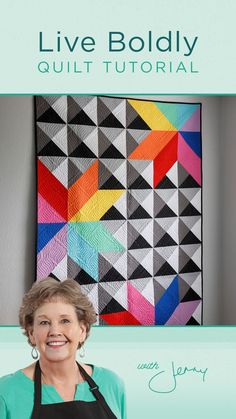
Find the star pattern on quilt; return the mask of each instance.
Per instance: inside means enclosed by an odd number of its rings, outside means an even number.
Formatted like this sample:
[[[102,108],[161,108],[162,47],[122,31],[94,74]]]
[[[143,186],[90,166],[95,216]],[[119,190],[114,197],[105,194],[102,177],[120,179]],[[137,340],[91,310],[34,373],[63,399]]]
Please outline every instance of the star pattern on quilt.
[[[49,275],[59,280],[69,277],[77,281],[93,303],[98,314],[98,323],[102,325],[195,325],[202,323],[202,251],[201,182],[202,174],[201,151],[201,105],[192,103],[177,103],[99,96],[37,96],[36,102],[37,179],[38,189],[37,281]]]

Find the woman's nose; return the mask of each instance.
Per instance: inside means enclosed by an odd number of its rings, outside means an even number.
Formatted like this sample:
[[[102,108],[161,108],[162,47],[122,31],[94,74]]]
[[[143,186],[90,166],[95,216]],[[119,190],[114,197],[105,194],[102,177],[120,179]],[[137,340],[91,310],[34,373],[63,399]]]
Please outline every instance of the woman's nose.
[[[50,326],[49,331],[49,335],[51,336],[60,335],[62,334],[60,329],[60,325],[59,325],[56,323],[51,323]]]

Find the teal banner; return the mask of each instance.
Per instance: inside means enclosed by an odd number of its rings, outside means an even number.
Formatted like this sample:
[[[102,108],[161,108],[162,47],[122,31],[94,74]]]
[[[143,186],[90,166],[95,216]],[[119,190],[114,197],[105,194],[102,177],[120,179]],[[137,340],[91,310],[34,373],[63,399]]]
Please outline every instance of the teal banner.
[[[146,327],[94,327],[91,336],[86,344],[86,356],[83,362],[97,365],[112,369],[122,377],[126,386],[129,419],[156,419],[162,417],[166,419],[207,419],[211,418],[218,419],[226,418],[231,419],[236,417],[235,393],[236,379],[236,331],[235,327]],[[31,349],[21,331],[18,327],[0,327],[0,375],[5,375],[32,363],[32,359],[30,355]]]
[[[236,63],[235,46],[235,25],[236,3],[232,0],[217,3],[213,0],[183,0],[179,2],[172,0],[151,0],[144,2],[133,0],[126,1],[102,0],[98,1],[90,0],[85,1],[72,0],[68,3],[55,0],[25,1],[14,0],[1,2],[1,49],[0,92],[5,93],[22,93],[47,94],[51,93],[130,94],[189,94],[236,93],[235,67]]]

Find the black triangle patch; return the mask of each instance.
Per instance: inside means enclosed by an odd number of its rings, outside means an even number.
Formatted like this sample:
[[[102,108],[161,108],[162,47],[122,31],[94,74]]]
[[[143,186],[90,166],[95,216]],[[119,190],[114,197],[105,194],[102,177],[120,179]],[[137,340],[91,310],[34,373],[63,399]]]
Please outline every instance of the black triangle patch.
[[[130,185],[129,184],[129,189],[152,189],[152,188],[141,175]]]
[[[103,215],[103,217],[99,220],[103,221],[101,220],[125,220],[124,216],[113,206]]]
[[[135,129],[146,130],[150,130],[150,128],[142,118],[138,115],[137,116],[130,124],[127,128],[130,129]]]
[[[40,122],[45,122],[59,124],[66,124],[66,122],[59,116],[57,112],[56,113],[52,107],[51,107],[43,113],[38,119],[37,121]]]
[[[157,247],[174,246],[178,244],[173,240],[173,238],[167,233],[166,232],[160,240],[159,240],[155,246],[156,247]]]
[[[121,312],[125,311],[124,307],[121,306],[118,302],[118,301],[113,298],[110,301],[101,312],[100,314],[110,314],[114,313]]]
[[[186,324],[187,325],[198,326],[199,324],[196,320],[195,318],[191,317]]]
[[[61,281],[52,273],[50,273],[49,277],[54,279],[58,281],[59,282]]]
[[[96,125],[82,109],[77,115],[75,115],[71,121],[68,122],[71,124],[76,124],[83,125],[96,126]]]
[[[82,173],[74,164],[70,159],[68,162],[68,181],[69,187],[78,180]]]
[[[140,204],[137,209],[128,217],[131,219],[138,219],[142,218],[140,219],[152,218],[145,210]]]
[[[180,273],[183,273],[198,272],[202,270],[196,265],[192,259],[190,259],[187,264],[183,267]]]
[[[93,158],[97,158],[92,151],[88,148],[86,144],[82,142],[70,155],[70,157],[76,157]]]
[[[171,181],[167,176],[165,176],[156,187],[156,189],[177,189],[177,188]]]
[[[167,206],[169,205],[165,205],[157,215],[155,215],[155,218],[161,218],[172,217],[176,217],[177,215]]]
[[[77,282],[81,285],[95,284],[98,282],[95,279],[90,276],[87,272],[82,269],[81,270],[74,279]]]
[[[201,215],[197,209],[190,203],[185,207],[185,208],[180,215],[181,216],[190,216]]]
[[[38,156],[51,156],[66,157],[66,154],[52,141],[50,141],[38,154]]]
[[[134,249],[147,248],[151,248],[152,246],[146,241],[142,235],[139,235],[129,248],[130,249]]]
[[[169,262],[165,262],[161,267],[155,274],[154,276],[169,275],[175,275],[178,273],[167,263]]]
[[[110,113],[100,124],[101,127],[119,128],[124,128],[124,127],[121,123],[115,116],[113,113]]]
[[[106,275],[99,280],[99,282],[109,282],[122,281],[126,281],[126,277],[125,279],[116,269],[112,267],[106,274]]]
[[[134,139],[129,132],[130,131],[127,131],[126,140],[127,155],[129,156],[133,151],[137,148],[138,144]]]
[[[199,185],[191,175],[189,175],[179,187],[180,188],[199,188]]]
[[[142,265],[138,265],[138,266],[130,276],[129,279],[133,279],[144,278],[150,277],[152,276]]]
[[[40,154],[41,149],[45,147],[45,145],[49,143],[51,140],[51,139],[38,125],[37,128],[37,155],[41,155]]]
[[[191,288],[190,288],[181,301],[181,302],[185,302],[192,301],[201,300],[200,296]]]
[[[125,158],[113,144],[111,144],[104,152],[100,157],[103,158],[120,159],[124,159]]]
[[[182,244],[200,244],[201,242],[190,230],[188,233],[183,239],[181,243]]]
[[[117,189],[125,189],[124,185],[123,185],[113,176],[112,176],[102,185],[101,185],[99,189]]]

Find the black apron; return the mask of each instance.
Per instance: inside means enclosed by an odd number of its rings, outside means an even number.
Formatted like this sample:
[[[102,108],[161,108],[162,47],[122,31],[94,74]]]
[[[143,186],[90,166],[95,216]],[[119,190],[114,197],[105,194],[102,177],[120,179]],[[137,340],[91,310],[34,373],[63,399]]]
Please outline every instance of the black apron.
[[[117,419],[102,395],[99,391],[98,387],[94,381],[81,366],[77,363],[80,372],[84,379],[88,382],[90,389],[96,400],[91,402],[81,401],[71,401],[48,404],[41,404],[41,370],[38,360],[35,367],[34,386],[34,407],[31,419]]]

